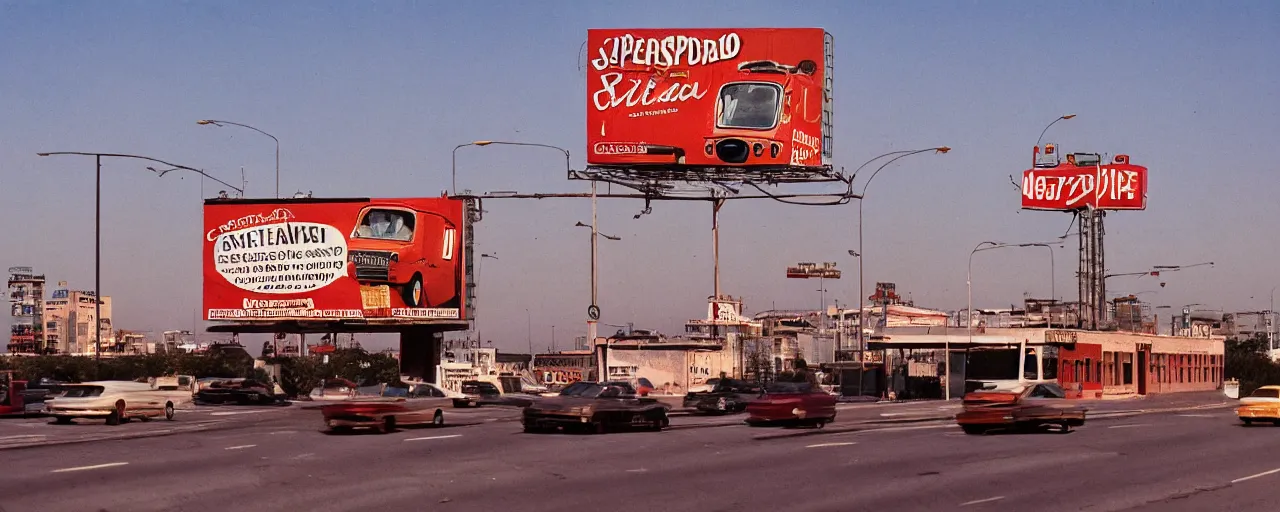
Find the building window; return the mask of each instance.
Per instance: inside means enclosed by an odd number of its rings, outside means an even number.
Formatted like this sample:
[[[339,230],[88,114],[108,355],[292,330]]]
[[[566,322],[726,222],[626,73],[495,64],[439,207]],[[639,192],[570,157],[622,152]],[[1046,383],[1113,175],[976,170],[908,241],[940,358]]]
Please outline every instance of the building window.
[[[1122,374],[1122,381],[1124,385],[1133,385],[1133,372],[1134,368],[1133,361],[1133,353],[1123,353],[1121,362]]]
[[[86,322],[82,322],[77,324],[77,336],[88,336],[89,332],[89,326]]]

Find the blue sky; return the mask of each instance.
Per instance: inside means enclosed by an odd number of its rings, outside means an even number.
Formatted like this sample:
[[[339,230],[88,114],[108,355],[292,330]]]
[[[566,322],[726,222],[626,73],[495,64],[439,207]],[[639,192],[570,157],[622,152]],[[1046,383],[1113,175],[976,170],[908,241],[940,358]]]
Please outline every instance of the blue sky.
[[[197,118],[218,118],[253,124],[282,140],[282,192],[311,191],[320,196],[434,196],[449,187],[450,149],[477,138],[554,144],[572,150],[574,167],[583,166],[585,80],[577,61],[588,27],[822,26],[835,36],[835,161],[848,169],[887,151],[948,144],[953,153],[906,158],[876,178],[865,202],[865,282],[890,281],[924,307],[964,308],[966,258],[976,242],[991,239],[1013,242],[1051,240],[1067,230],[1068,214],[1022,211],[1008,176],[1025,169],[1034,140],[1046,123],[1067,112],[1079,117],[1057,124],[1046,138],[1069,150],[1126,154],[1151,169],[1149,209],[1108,216],[1108,268],[1118,272],[1213,260],[1218,265],[1165,275],[1165,289],[1149,278],[1112,280],[1109,288],[1170,306],[1196,302],[1230,310],[1265,308],[1269,291],[1280,282],[1273,151],[1280,118],[1280,4],[1273,2],[686,2],[0,2],[0,266],[29,265],[76,288],[92,288],[92,159],[37,158],[36,151],[96,151],[144,154],[202,169],[236,184],[243,165],[250,197],[273,194],[272,141],[247,130],[196,126]],[[117,159],[103,168],[103,292],[115,298],[116,326],[148,330],[191,327],[200,303],[200,186],[194,178],[156,177],[138,164]],[[535,345],[546,346],[554,324],[561,344],[585,331],[589,263],[586,232],[571,226],[591,214],[586,200],[490,201],[476,235],[478,251],[498,254],[481,267],[479,311],[482,331],[500,347],[525,348],[527,308]],[[643,204],[617,200],[601,202],[601,231],[624,238],[600,245],[600,303],[605,320],[677,332],[684,319],[701,316],[712,289],[709,205],[660,202],[651,215],[633,219]],[[732,203],[721,212],[723,291],[747,298],[749,310],[818,306],[817,283],[783,279],[784,266],[800,261],[838,261],[846,279],[828,283],[829,297],[856,302],[857,272],[845,250],[856,247],[857,207],[807,208],[762,201]],[[555,152],[487,146],[459,151],[460,189],[583,192],[586,183],[566,181]],[[1020,302],[1024,292],[1048,295],[1048,256],[1042,249],[980,253],[973,264],[975,304],[992,307]],[[1075,241],[1056,251],[1057,294],[1074,297]]]

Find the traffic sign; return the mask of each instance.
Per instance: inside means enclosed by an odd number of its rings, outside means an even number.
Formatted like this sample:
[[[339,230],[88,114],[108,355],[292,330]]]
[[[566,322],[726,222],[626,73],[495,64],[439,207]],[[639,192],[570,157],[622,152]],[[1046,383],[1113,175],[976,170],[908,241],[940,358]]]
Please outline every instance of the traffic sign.
[[[587,312],[589,319],[593,320],[599,320],[600,316],[600,310],[598,306],[593,304],[588,307]]]

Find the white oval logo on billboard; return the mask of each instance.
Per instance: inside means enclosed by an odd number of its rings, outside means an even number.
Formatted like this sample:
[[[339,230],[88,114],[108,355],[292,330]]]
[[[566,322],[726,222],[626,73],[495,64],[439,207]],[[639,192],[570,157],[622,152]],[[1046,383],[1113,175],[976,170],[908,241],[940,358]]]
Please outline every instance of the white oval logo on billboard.
[[[290,294],[305,293],[325,287],[346,275],[347,243],[343,232],[331,225],[303,222],[288,222],[256,226],[220,234],[214,242],[213,256],[216,270],[233,285],[246,291],[271,294]]]

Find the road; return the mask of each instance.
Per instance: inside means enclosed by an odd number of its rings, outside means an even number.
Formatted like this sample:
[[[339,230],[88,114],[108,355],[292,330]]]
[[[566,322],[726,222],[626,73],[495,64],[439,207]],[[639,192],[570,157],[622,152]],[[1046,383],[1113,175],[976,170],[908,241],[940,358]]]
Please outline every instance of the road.
[[[1,450],[9,474],[0,481],[0,511],[16,511],[435,510],[477,511],[586,509],[687,511],[1012,510],[1280,510],[1280,497],[1273,492],[1280,476],[1280,427],[1241,427],[1227,408],[1130,415],[1096,420],[1072,433],[966,436],[948,422],[872,424],[843,419],[881,417],[888,408],[843,411],[841,421],[821,431],[748,428],[719,418],[677,418],[669,431],[584,435],[534,435],[521,433],[510,409],[449,410],[449,427],[401,430],[387,435],[329,435],[319,432],[319,412],[294,407],[222,416],[208,427],[153,437]],[[200,412],[171,424],[203,422]]]

